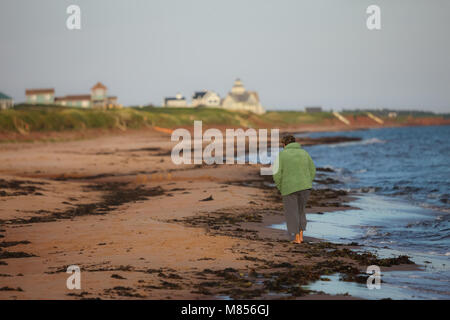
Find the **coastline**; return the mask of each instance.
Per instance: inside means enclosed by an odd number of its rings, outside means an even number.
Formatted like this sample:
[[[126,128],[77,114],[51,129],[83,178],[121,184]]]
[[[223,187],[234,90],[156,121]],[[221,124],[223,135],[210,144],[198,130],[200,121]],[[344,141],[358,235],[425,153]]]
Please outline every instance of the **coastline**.
[[[100,136],[123,135],[134,135],[138,133],[151,133],[156,130],[163,133],[169,133],[175,128],[184,128],[192,132],[192,125],[183,125],[160,127],[148,124],[140,128],[128,127],[125,125],[121,125],[111,128],[91,128],[81,125],[81,129],[51,130],[28,131],[23,129],[0,131],[0,144],[3,147],[9,144],[43,142],[64,142],[96,138]],[[349,125],[344,124],[336,119],[329,119],[321,123],[302,123],[298,125],[292,125],[286,124],[274,125],[270,123],[265,123],[262,128],[279,128],[281,133],[338,132],[354,131],[381,128],[411,127],[414,126],[441,126],[450,125],[450,119],[434,118],[411,118],[404,122],[398,122],[386,119],[384,124],[380,124],[366,117],[358,117],[351,120]],[[228,128],[241,128],[245,130],[250,127],[258,128],[258,125],[254,126],[238,125],[229,125],[217,124],[205,122],[204,129],[211,128],[217,128],[222,131]],[[188,119],[194,120],[193,116]]]
[[[298,246],[289,243],[283,231],[267,227],[283,220],[282,205],[277,190],[259,175],[259,165],[236,165],[216,166],[190,165],[176,166],[170,160],[168,153],[172,145],[167,134],[147,130],[69,142],[11,144],[1,152],[0,180],[6,191],[0,199],[3,203],[0,210],[0,251],[1,299],[211,299],[244,298],[267,299],[353,298],[348,296],[329,296],[322,293],[311,294],[301,286],[319,279],[323,275],[342,272],[346,281],[365,282],[367,277],[360,273],[369,264],[411,266],[406,258],[380,260],[369,254],[354,253],[349,245],[336,244],[305,237],[309,243]],[[347,209],[352,196],[346,192],[327,188],[315,190],[309,202],[308,214]],[[67,265],[79,265],[82,271],[82,290],[69,291],[66,287]]]

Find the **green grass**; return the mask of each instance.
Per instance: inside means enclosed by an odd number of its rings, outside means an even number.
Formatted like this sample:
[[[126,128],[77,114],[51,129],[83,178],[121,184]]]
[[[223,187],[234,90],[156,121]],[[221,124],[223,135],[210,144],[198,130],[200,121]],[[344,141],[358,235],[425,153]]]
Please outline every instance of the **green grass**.
[[[132,109],[146,116],[149,124],[162,127],[170,127],[187,126],[192,125],[194,120],[201,120],[204,124],[211,125],[221,125],[240,126],[248,116],[248,114],[243,114],[215,108],[170,108],[148,107],[142,108],[132,108]]]
[[[140,108],[136,107],[108,110],[85,109],[51,106],[32,106],[20,105],[12,109],[0,111],[0,132],[41,132],[75,130],[82,130],[88,128],[114,129],[139,128],[153,126],[172,128],[192,125],[194,120],[201,120],[204,125],[211,125],[237,127],[267,127],[292,125],[304,123],[319,123],[324,119],[333,117],[328,113],[307,114],[303,112],[268,112],[263,115],[258,115],[248,112],[234,112],[221,109],[211,108],[170,108],[148,107]]]
[[[320,123],[326,119],[330,119],[334,118],[331,112],[325,112],[309,113],[294,111],[270,111],[260,116],[261,120],[270,123],[274,125],[286,125],[307,124],[311,124]]]
[[[258,115],[248,112],[235,112],[213,108],[186,108],[134,107],[119,109],[107,110],[85,109],[55,106],[41,106],[17,105],[14,109],[0,110],[0,132],[20,132],[18,133],[61,131],[92,129],[115,129],[140,128],[154,126],[169,128],[191,126],[194,120],[202,120],[204,125],[211,126],[249,127],[258,128],[283,127],[305,124],[319,124],[334,117],[330,112],[307,113],[296,111],[270,111],[262,115]],[[405,121],[407,116],[411,116],[411,113],[401,112],[398,118],[398,122]],[[363,111],[345,112],[346,115],[357,115]],[[412,116],[424,116],[424,114],[413,114]]]

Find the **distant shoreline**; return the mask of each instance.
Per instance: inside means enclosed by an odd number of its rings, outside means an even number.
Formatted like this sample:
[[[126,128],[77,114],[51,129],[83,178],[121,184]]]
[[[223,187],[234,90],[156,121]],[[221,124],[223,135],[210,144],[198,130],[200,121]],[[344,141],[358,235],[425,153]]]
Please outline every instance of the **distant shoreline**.
[[[109,129],[95,129],[73,130],[59,131],[37,132],[31,132],[26,134],[22,134],[17,132],[0,132],[0,144],[8,144],[42,142],[64,142],[78,140],[92,139],[100,136],[119,135],[123,136],[132,135],[136,133],[142,132],[142,134],[153,133],[156,131],[152,126],[147,128],[135,129],[132,128],[125,130],[115,128]],[[290,133],[295,134],[321,132],[347,132],[374,129],[407,127],[424,126],[445,126],[450,125],[450,123],[446,124],[436,124],[416,125],[418,124],[404,125],[378,126],[356,127],[319,126],[315,127],[287,128],[280,128],[280,134],[285,134]],[[189,127],[184,127],[189,130]]]
[[[306,113],[298,111],[268,112],[262,115],[258,115],[247,112],[233,112],[221,109],[203,108],[190,109],[184,108],[128,108],[108,110],[92,109],[67,108],[51,106],[18,106],[17,109],[0,110],[0,143],[11,142],[25,142],[42,141],[53,142],[83,139],[108,134],[126,134],[130,132],[143,131],[161,128],[165,132],[178,128],[192,129],[194,120],[202,121],[204,131],[208,128],[216,128],[220,130],[231,128],[279,128],[282,133],[293,132],[299,133],[331,131],[349,131],[389,127],[440,125],[450,125],[450,118],[440,115],[431,116],[427,114],[423,116],[401,115],[395,118],[376,114],[376,119],[384,123],[379,123],[366,114],[359,112],[340,114],[345,118],[347,123],[343,122],[329,112]]]

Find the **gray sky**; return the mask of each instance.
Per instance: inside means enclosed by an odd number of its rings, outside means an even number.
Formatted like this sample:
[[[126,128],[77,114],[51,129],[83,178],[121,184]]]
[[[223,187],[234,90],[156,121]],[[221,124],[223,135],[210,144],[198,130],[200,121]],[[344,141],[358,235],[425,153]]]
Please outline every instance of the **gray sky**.
[[[54,87],[57,95],[89,93],[90,86],[101,80],[109,89],[109,94],[118,96],[119,102],[126,105],[153,104],[160,105],[164,96],[173,96],[178,91],[190,98],[194,90],[211,89],[223,96],[229,91],[235,78],[240,77],[248,89],[258,91],[263,105],[270,109],[302,109],[306,105],[321,105],[325,108],[403,108],[450,112],[450,0],[441,0],[238,0],[0,0],[0,91],[13,97],[17,102],[24,101],[24,88]],[[82,29],[77,32],[66,29],[66,7],[74,3],[81,7]],[[372,4],[380,5],[382,26],[381,31],[369,31],[366,27],[366,8]]]

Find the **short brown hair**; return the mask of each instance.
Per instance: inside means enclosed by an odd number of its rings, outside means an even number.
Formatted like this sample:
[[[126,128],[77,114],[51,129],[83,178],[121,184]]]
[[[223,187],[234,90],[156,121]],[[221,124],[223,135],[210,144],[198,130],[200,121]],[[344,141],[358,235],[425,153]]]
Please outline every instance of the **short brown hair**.
[[[286,135],[281,138],[281,140],[282,144],[287,145],[291,143],[296,141],[294,136],[292,135]]]

